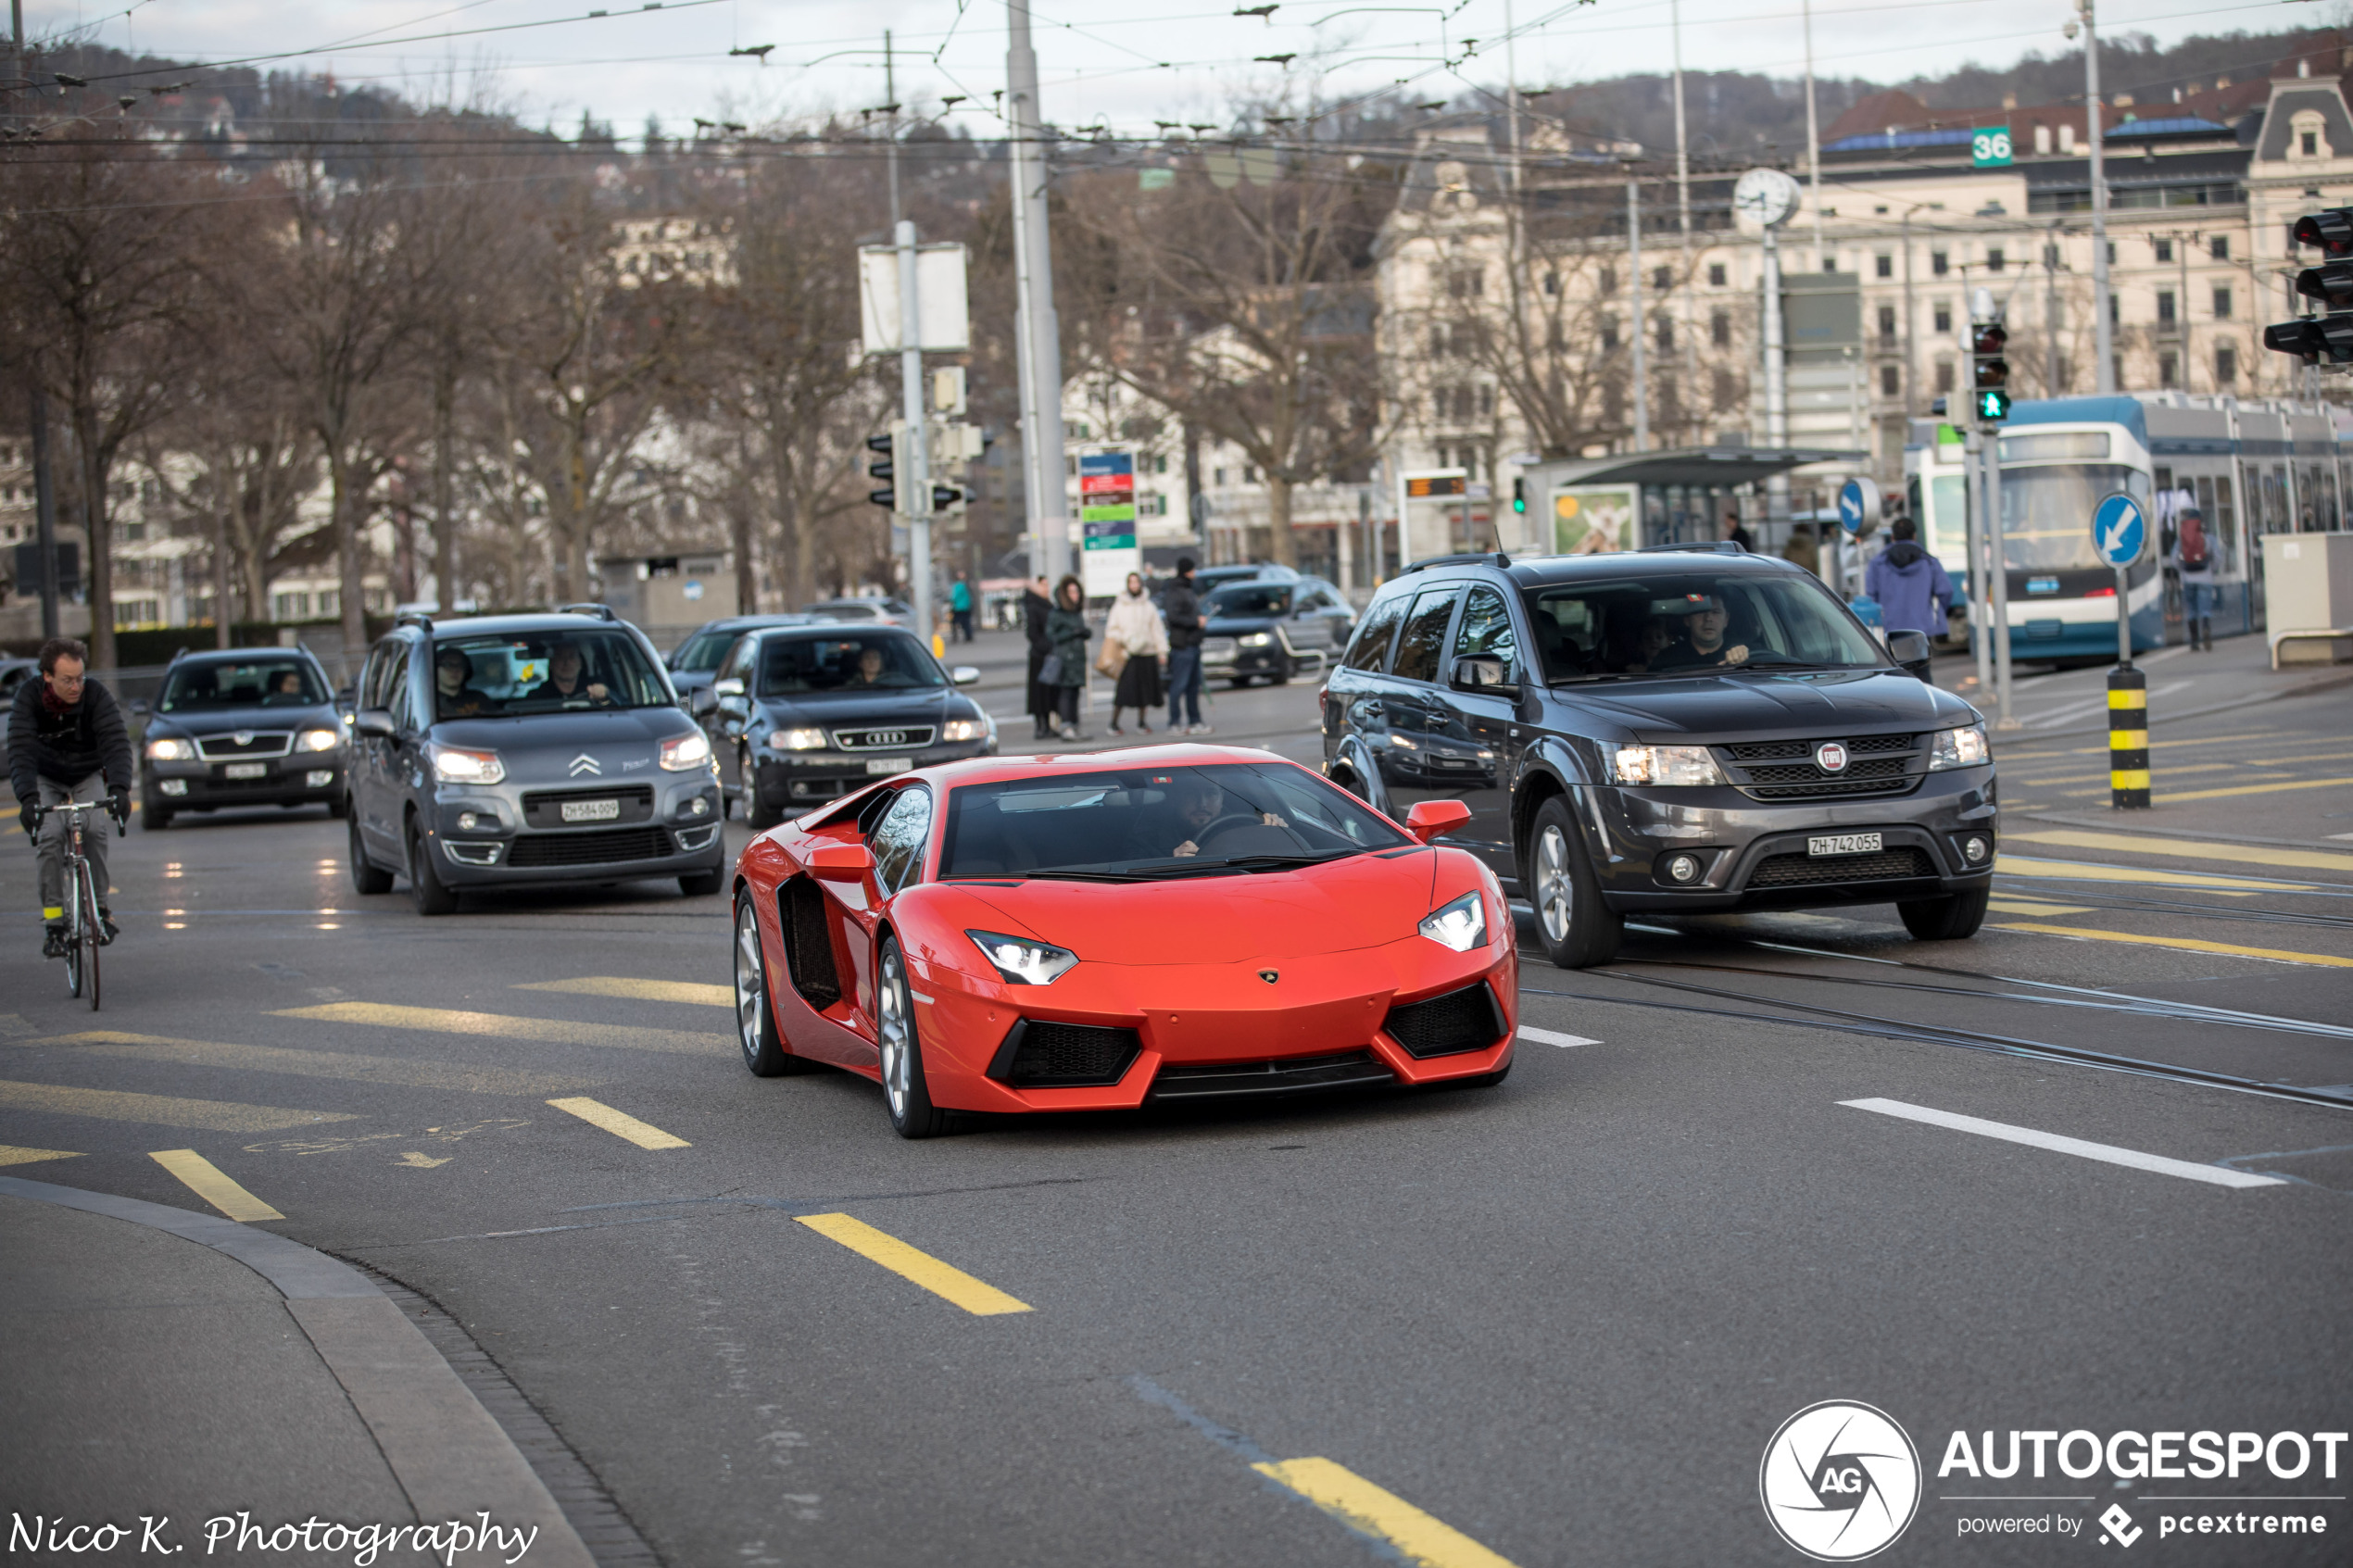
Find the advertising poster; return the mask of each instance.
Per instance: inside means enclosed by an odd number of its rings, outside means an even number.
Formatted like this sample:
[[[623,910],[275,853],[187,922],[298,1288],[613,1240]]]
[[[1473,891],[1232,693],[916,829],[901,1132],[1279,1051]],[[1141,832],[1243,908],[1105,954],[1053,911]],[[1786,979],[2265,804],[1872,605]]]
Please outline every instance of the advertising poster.
[[[1639,542],[1634,521],[1638,490],[1632,485],[1596,485],[1557,489],[1554,492],[1554,549],[1561,554],[1611,553],[1635,546]]]

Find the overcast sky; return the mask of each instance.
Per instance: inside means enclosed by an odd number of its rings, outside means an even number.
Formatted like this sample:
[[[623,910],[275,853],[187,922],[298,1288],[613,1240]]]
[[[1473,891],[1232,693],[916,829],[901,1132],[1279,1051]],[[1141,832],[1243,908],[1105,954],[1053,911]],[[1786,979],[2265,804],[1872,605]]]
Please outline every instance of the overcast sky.
[[[416,99],[472,99],[568,129],[585,107],[631,134],[652,114],[679,131],[694,117],[742,119],[859,109],[886,102],[881,32],[895,31],[899,96],[915,111],[937,114],[946,94],[968,98],[950,112],[975,136],[997,131],[992,94],[1003,87],[1008,21],[999,0],[147,0],[125,9],[119,0],[26,0],[26,27],[37,38],[70,29],[105,44],[208,62],[300,51],[274,64],[389,85]],[[1056,123],[1151,134],[1153,120],[1226,122],[1220,106],[1275,92],[1362,94],[1400,81],[1418,99],[1452,98],[1505,82],[1505,37],[1516,28],[1510,71],[1523,86],[1561,86],[1671,65],[1677,5],[1684,67],[1799,75],[1806,54],[1798,0],[1463,0],[1456,6],[1287,0],[1265,20],[1232,13],[1256,0],[1127,0],[1124,5],[1048,0],[1033,14],[1046,115]],[[2069,0],[1822,0],[1814,7],[1813,44],[1818,73],[1888,81],[2060,49]],[[2320,4],[2112,0],[2100,10],[2104,31],[2145,31],[2167,42],[2190,33],[2321,24]],[[773,44],[764,62],[728,50]],[[1256,56],[1296,55],[1288,68]]]

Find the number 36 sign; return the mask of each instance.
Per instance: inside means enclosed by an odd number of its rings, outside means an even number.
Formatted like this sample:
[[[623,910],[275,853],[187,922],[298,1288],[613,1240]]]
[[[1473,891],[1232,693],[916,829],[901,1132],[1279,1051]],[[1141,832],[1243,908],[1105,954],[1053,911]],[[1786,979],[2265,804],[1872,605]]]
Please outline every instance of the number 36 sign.
[[[1982,169],[2012,166],[2012,143],[2010,128],[2004,126],[1978,129],[1972,132],[1970,144],[1973,167]]]

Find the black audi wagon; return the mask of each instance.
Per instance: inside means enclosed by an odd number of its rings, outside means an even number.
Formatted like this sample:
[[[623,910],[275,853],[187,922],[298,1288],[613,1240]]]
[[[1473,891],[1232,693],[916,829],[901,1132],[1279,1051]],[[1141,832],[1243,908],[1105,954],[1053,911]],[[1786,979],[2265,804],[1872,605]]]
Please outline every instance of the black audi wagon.
[[[1566,968],[1606,961],[1617,951],[1626,916],[1892,901],[1916,938],[1968,937],[1983,920],[1997,844],[1995,776],[1981,714],[1908,671],[1930,654],[1920,633],[1895,632],[1884,648],[1812,573],[1729,545],[1516,562],[1499,553],[1416,562],[1378,593],[1321,694],[1326,772],[1398,819],[1423,799],[1462,800],[1471,815],[1447,840],[1485,858],[1509,888],[1532,905],[1546,954]]]

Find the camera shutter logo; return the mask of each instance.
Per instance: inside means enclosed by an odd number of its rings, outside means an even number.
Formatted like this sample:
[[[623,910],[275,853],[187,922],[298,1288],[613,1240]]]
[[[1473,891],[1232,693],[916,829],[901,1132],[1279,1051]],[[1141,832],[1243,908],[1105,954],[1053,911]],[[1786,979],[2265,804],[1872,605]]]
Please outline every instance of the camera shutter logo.
[[[1815,759],[1818,768],[1825,773],[1838,773],[1845,771],[1849,761],[1848,749],[1843,743],[1833,741],[1822,743],[1816,751]]]
[[[1760,1497],[1769,1523],[1791,1547],[1816,1561],[1843,1562],[1869,1558],[1896,1541],[1915,1517],[1921,1493],[1921,1466],[1917,1450],[1900,1424],[1872,1406],[1831,1399],[1808,1407],[1785,1421],[1768,1444],[1759,1471]]]

